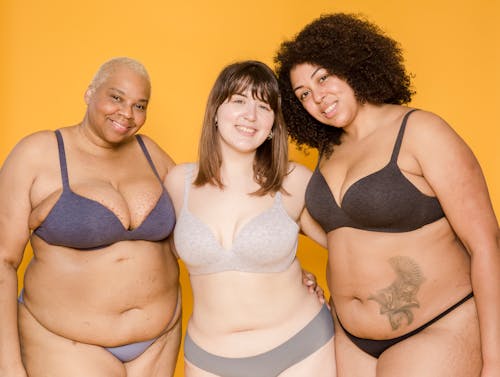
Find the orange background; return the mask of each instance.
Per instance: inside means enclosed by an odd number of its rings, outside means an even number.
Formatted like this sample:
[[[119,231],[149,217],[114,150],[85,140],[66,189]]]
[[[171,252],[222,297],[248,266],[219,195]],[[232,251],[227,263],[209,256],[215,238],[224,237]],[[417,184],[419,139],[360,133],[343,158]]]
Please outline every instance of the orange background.
[[[306,24],[321,14],[338,11],[361,12],[377,23],[402,44],[409,70],[415,74],[414,82],[417,93],[411,105],[438,113],[448,121],[473,149],[485,173],[496,212],[500,214],[500,155],[498,151],[500,132],[498,119],[500,107],[500,3],[496,0],[478,0],[472,3],[461,0],[387,0],[383,1],[357,0],[340,1],[328,0],[257,0],[236,2],[227,0],[170,1],[166,0],[123,1],[90,0],[75,2],[64,0],[0,0],[0,122],[2,134],[0,141],[0,163],[22,136],[43,129],[52,129],[79,122],[85,110],[83,93],[98,66],[107,59],[117,56],[130,56],[142,61],[149,70],[153,85],[152,100],[147,122],[141,132],[151,135],[177,162],[195,161],[198,137],[207,96],[216,76],[224,65],[240,59],[257,59],[272,65],[274,53],[282,40],[291,37]],[[306,239],[300,238],[299,257],[306,268],[314,272],[323,286],[326,253]],[[192,305],[188,277],[181,264],[181,282],[184,289],[184,325],[190,314]],[[307,157],[292,148],[292,158],[314,168],[316,155],[313,151]],[[28,248],[19,272],[20,280],[32,251]],[[175,377],[183,376],[181,353]]]

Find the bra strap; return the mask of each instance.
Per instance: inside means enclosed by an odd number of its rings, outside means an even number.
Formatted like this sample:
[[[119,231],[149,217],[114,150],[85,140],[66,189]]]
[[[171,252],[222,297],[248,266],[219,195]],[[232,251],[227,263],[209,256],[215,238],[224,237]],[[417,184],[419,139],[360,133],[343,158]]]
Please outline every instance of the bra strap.
[[[195,165],[194,163],[190,163],[185,165],[185,176],[184,193],[183,204],[187,209],[188,202],[188,198],[191,186],[193,182],[193,177]]]
[[[149,153],[141,136],[140,135],[136,135],[136,138],[144,154],[148,161],[148,162],[152,169],[155,175],[156,175],[160,182],[162,182],[160,177],[155,166]]]
[[[397,160],[402,142],[403,137],[407,122],[409,115],[415,111],[417,111],[417,109],[412,109],[406,113],[402,121],[394,147],[393,152],[391,158],[391,163],[395,163]]]
[[[66,158],[64,144],[62,136],[60,132],[60,130],[55,130],[55,133],[58,145],[58,150],[60,166],[62,182],[63,187],[63,191],[65,191],[69,189],[69,182],[68,175]]]

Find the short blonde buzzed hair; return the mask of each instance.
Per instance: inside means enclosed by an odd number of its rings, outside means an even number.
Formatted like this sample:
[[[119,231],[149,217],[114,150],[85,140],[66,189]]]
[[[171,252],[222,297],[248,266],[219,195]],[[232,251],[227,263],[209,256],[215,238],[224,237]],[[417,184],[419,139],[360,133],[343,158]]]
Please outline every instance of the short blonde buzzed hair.
[[[121,67],[126,67],[132,70],[142,76],[146,79],[151,88],[151,82],[150,77],[144,65],[138,61],[134,59],[127,57],[116,57],[107,61],[101,65],[95,74],[89,85],[89,90],[94,91],[114,72]]]

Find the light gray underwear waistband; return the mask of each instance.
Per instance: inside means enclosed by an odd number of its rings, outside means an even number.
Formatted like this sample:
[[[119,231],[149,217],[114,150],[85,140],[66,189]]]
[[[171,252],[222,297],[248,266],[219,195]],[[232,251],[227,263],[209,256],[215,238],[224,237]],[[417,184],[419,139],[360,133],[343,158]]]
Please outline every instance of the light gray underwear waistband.
[[[301,361],[316,351],[328,342],[335,335],[331,314],[325,304],[319,313],[302,329],[284,343],[264,353],[249,357],[237,358],[231,358],[214,355],[200,348],[190,337],[186,332],[184,347],[184,358],[199,368],[222,377],[276,377],[285,370]]]

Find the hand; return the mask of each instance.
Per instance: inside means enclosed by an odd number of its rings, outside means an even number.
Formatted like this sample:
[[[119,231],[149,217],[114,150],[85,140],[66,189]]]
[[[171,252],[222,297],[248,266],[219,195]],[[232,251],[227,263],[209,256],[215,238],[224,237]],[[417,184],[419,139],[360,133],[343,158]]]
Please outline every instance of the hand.
[[[303,269],[302,270],[302,281],[305,286],[307,286],[310,293],[314,293],[317,295],[318,299],[322,304],[326,303],[329,308],[328,302],[327,304],[326,302],[323,289],[318,285],[316,280],[316,276],[310,272]]]

